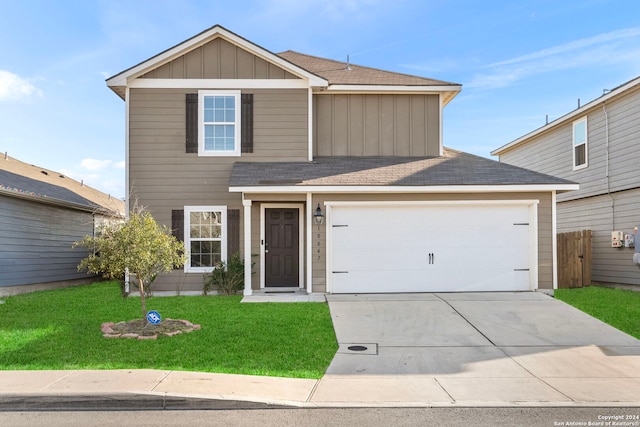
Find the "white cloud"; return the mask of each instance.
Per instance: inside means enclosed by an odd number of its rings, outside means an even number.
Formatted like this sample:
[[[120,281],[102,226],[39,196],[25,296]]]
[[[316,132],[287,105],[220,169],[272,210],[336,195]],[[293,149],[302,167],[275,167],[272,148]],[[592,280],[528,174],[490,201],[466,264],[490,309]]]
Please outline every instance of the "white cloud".
[[[5,100],[15,100],[29,97],[34,95],[38,96],[42,96],[42,91],[27,80],[15,74],[5,70],[0,70],[0,101]]]
[[[81,167],[87,170],[94,171],[104,170],[112,164],[112,160],[100,160],[87,158],[81,161]]]
[[[534,52],[490,64],[484,68],[488,71],[477,74],[464,86],[468,88],[485,89],[492,89],[510,86],[523,79],[532,76],[555,71],[586,67],[600,66],[604,64],[627,62],[635,62],[640,54],[640,27],[619,30],[573,41]],[[633,55],[628,54],[633,51]]]
[[[120,161],[116,163],[115,163],[114,167],[118,169],[125,169],[126,165],[125,161],[123,160],[124,161]]]

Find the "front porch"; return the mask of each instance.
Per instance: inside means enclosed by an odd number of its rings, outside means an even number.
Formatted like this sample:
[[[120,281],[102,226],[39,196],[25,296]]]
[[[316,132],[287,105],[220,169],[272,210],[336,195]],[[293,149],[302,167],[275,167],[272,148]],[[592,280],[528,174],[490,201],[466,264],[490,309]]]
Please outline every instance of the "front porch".
[[[323,293],[308,293],[303,289],[295,287],[287,288],[277,287],[279,288],[265,288],[253,291],[252,295],[245,295],[241,302],[246,303],[284,302],[326,302],[326,295]]]

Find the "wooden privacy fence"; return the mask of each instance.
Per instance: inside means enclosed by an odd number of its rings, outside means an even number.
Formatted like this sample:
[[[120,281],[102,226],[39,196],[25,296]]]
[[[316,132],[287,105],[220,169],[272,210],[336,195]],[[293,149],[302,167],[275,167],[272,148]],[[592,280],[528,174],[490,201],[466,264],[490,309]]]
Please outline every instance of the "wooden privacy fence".
[[[582,230],[580,231],[561,233],[557,234],[558,275],[558,288],[572,288],[588,286],[591,284],[591,230]]]

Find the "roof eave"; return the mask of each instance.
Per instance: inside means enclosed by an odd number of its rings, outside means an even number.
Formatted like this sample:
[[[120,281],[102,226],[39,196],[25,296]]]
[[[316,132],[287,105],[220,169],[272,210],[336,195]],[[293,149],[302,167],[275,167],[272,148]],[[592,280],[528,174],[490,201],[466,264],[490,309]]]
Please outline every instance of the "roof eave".
[[[49,197],[45,195],[36,195],[32,194],[0,189],[0,194],[11,197],[28,200],[35,202],[67,208],[82,211],[103,214],[120,218],[121,214],[106,208],[95,205],[96,206],[90,206],[72,202],[55,198]]]
[[[258,193],[262,194],[277,193],[395,193],[457,193],[512,192],[547,192],[552,191],[561,192],[579,190],[579,184],[525,184],[503,185],[452,185],[430,186],[392,186],[356,185],[348,186],[298,185],[268,186],[264,185],[230,186],[228,192],[243,193]]]
[[[379,85],[357,84],[331,84],[325,89],[321,89],[321,93],[361,93],[376,94],[403,93],[408,94],[412,93],[417,94],[443,94],[443,105],[448,104],[462,89],[462,85],[449,85],[445,86],[433,85]]]

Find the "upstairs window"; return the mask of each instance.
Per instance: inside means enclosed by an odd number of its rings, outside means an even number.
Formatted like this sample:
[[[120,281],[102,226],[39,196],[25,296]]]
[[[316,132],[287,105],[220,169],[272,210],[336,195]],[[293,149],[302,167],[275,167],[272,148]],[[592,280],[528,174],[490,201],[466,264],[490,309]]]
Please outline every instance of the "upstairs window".
[[[240,156],[241,148],[240,137],[241,131],[240,116],[240,91],[199,91],[198,109],[199,128],[198,153],[204,156]]]
[[[587,123],[587,117],[582,118],[573,122],[573,170],[578,170],[588,166],[588,146]]]

